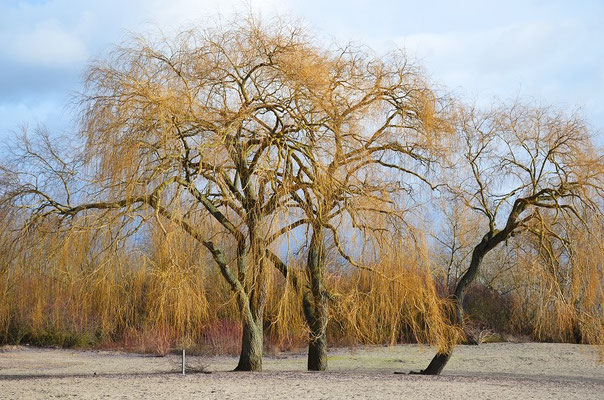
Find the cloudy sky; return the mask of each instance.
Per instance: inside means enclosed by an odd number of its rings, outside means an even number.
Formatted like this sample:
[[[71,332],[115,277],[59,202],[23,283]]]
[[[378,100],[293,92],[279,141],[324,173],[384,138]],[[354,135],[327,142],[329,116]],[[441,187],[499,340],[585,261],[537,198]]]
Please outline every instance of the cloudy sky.
[[[0,0],[0,138],[7,138],[22,125],[43,124],[58,132],[71,130],[69,101],[73,93],[79,90],[81,76],[89,61],[98,57],[131,32],[149,31],[158,27],[168,33],[185,25],[202,24],[220,13],[227,17],[234,12],[246,13],[248,9],[267,18],[277,13],[299,17],[323,40],[344,42],[353,41],[365,43],[380,51],[403,46],[410,57],[422,63],[431,79],[460,96],[482,102],[492,99],[528,98],[570,109],[579,108],[602,138],[604,126],[604,1],[600,0],[460,0],[456,1],[440,0],[408,1],[366,0],[262,0],[256,1],[218,0]]]

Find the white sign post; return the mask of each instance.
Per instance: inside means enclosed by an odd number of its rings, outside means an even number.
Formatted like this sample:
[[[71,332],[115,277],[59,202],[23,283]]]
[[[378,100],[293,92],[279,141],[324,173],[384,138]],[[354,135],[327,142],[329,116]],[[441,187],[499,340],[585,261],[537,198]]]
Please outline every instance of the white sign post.
[[[183,347],[182,352],[182,375],[185,375],[185,350]]]

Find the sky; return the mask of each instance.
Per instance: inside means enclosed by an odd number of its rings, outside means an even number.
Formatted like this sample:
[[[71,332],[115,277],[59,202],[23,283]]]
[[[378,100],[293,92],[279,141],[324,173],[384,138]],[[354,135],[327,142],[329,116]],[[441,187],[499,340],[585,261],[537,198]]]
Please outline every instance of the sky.
[[[7,140],[22,127],[47,126],[52,132],[68,134],[74,127],[73,95],[81,90],[81,79],[87,66],[92,60],[100,58],[130,34],[160,30],[168,34],[186,26],[208,24],[220,14],[227,20],[231,14],[252,12],[266,18],[276,15],[284,15],[300,19],[321,41],[342,43],[353,42],[366,44],[380,52],[402,47],[410,59],[422,65],[432,82],[466,100],[486,104],[496,98],[504,100],[521,98],[570,110],[579,109],[601,142],[604,131],[604,0],[559,1],[555,0],[427,0],[421,1],[253,0],[0,0],[0,140]]]

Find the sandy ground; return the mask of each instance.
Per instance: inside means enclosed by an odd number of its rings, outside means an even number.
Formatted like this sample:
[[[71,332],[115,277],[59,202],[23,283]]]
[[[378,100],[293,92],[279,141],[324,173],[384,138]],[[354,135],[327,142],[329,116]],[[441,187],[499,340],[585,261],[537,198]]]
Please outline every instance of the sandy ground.
[[[206,368],[211,374],[189,373],[185,376],[180,375],[180,356],[155,357],[114,352],[83,351],[11,347],[0,348],[0,399],[50,399],[54,398],[99,399],[161,398],[168,399],[378,399],[404,398],[419,399],[604,399],[604,364],[598,363],[597,351],[592,347],[566,344],[522,344],[503,343],[458,347],[443,374],[437,377],[396,374],[392,372],[415,370],[425,367],[433,354],[431,349],[412,345],[350,349],[337,349],[330,352],[328,373],[305,372],[305,355],[265,356],[263,373],[241,373],[229,372],[236,364],[236,357],[188,357],[190,368]]]

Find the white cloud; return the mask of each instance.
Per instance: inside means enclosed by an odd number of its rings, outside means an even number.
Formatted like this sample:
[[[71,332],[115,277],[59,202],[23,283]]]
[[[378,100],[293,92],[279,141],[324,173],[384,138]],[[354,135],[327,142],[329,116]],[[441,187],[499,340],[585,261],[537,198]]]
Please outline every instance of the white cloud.
[[[82,0],[12,1],[0,0],[0,138],[26,121],[39,122],[57,129],[67,129],[70,121],[64,112],[64,105],[72,92],[79,90],[79,78],[91,58],[100,57],[114,44],[119,42],[131,32],[155,31],[159,26],[167,35],[183,26],[190,26],[220,14],[226,19],[235,12],[246,13],[250,11],[268,16],[276,12],[285,12],[290,0]]]
[[[86,45],[77,35],[72,32],[68,32],[55,21],[44,21],[29,31],[16,35],[12,38],[5,40],[5,50],[15,61],[30,65],[37,65],[45,67],[67,67],[84,62],[88,56]]]
[[[527,95],[539,98],[550,98],[557,102],[577,91],[582,83],[573,75],[573,71],[592,68],[603,61],[593,58],[589,35],[581,24],[576,21],[568,20],[563,22],[543,21],[495,27],[483,30],[429,34],[406,35],[398,39],[398,43],[407,48],[409,54],[418,58],[426,65],[434,78],[457,90],[469,91],[472,96],[480,95],[507,97],[518,95]],[[595,44],[596,48],[600,50],[600,44]]]
[[[45,2],[33,3],[22,1],[11,4],[0,4],[0,56],[17,64],[36,65],[43,67],[61,68],[77,66],[81,68],[87,59],[109,45],[118,41],[130,31],[136,32],[152,25],[158,26],[168,33],[184,25],[196,24],[201,19],[215,16],[219,13],[227,17],[237,11],[251,10],[269,13],[286,8],[287,1],[267,0],[259,0],[247,2],[239,0],[133,0],[129,1],[117,0],[97,0],[76,2],[65,0],[50,0]]]
[[[536,23],[532,24],[498,27],[486,30],[457,33],[455,32],[436,34],[420,34],[404,36],[398,40],[411,54],[439,68],[445,67],[452,70],[459,70],[510,71],[523,69],[549,60],[557,53],[556,44],[564,37],[566,28],[547,23]]]

